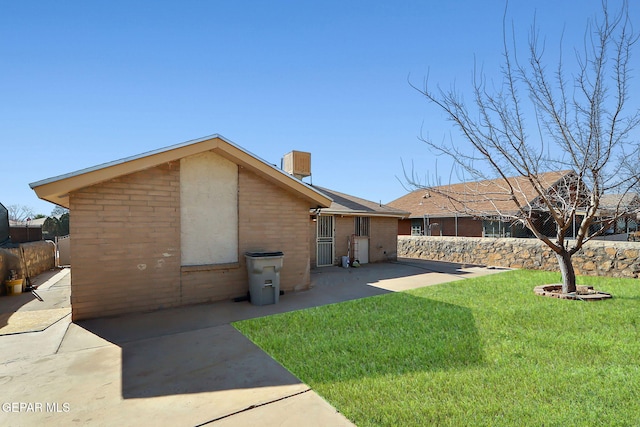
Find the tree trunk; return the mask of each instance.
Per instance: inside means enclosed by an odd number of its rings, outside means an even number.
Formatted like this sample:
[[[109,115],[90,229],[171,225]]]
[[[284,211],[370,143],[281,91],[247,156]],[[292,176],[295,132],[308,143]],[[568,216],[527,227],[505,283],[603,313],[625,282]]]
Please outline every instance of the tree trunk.
[[[570,293],[576,291],[576,277],[574,268],[572,263],[571,256],[565,249],[561,252],[556,254],[562,276],[562,293]]]

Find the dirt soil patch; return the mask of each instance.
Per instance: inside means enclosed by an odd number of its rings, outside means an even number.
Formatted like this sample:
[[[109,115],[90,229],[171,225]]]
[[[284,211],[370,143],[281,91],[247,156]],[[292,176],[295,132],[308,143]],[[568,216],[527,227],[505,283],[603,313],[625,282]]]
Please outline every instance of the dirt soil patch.
[[[593,301],[608,299],[612,298],[612,295],[607,293],[595,290],[592,286],[577,286],[576,292],[568,293],[562,293],[562,284],[553,284],[549,285],[542,285],[534,288],[534,292],[536,295],[563,299]]]

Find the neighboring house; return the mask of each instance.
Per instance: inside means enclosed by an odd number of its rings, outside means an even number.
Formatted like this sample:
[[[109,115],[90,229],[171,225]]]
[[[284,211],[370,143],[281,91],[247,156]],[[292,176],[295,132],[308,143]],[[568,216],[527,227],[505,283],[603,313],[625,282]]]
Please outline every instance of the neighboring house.
[[[508,215],[516,211],[514,204],[502,179],[453,184],[427,189],[418,189],[389,203],[389,207],[410,212],[409,218],[400,220],[398,234],[403,235],[489,237],[509,236],[514,237],[530,237],[529,230],[518,224],[513,224]],[[543,223],[548,220],[546,212],[539,206],[537,193],[526,177],[512,177],[509,181],[520,203],[530,208],[537,220]],[[539,180],[545,184],[547,189],[564,187],[567,182],[572,182],[576,174],[572,171],[566,170],[541,174]],[[554,231],[551,227],[548,231],[551,235]],[[446,194],[453,195],[448,198]]]
[[[59,176],[30,184],[39,197],[70,210],[70,250],[72,273],[71,294],[73,320],[144,311],[246,296],[249,289],[245,252],[284,252],[284,260],[280,276],[280,289],[284,291],[302,290],[310,287],[310,266],[339,264],[342,256],[360,257],[361,263],[395,259],[397,248],[397,221],[405,212],[304,183],[301,179],[310,167],[310,154],[301,174],[293,167],[288,173],[257,157],[219,135],[215,135]],[[325,238],[330,229],[333,237],[330,250]],[[320,223],[326,226],[318,239],[317,228]],[[322,252],[321,263],[317,262],[319,245]],[[351,248],[346,247],[354,236]]]
[[[626,234],[639,231],[638,223],[640,210],[640,196],[636,193],[627,193],[625,194],[617,194],[603,195],[600,200],[598,216],[601,219],[606,219],[607,216],[614,214],[619,217],[612,227],[607,230],[606,234]]]
[[[392,260],[397,260],[397,240],[398,222],[400,218],[407,217],[409,213],[378,203],[362,199],[321,187],[313,187],[330,197],[333,201],[329,207],[320,209],[312,213],[312,235],[311,260],[312,266],[322,267],[331,265],[342,264],[342,257],[347,257],[351,263],[356,259],[361,264]]]
[[[397,260],[397,239],[398,219],[409,216],[408,212],[332,190],[322,187],[314,186],[312,187],[331,198],[332,202],[329,207],[311,210],[311,229],[310,250],[312,267],[321,267],[337,265],[345,265],[344,259],[348,260],[350,266],[356,260],[360,264],[393,260]],[[284,171],[300,179],[311,176],[311,154],[307,152],[293,151],[283,156],[282,163]]]
[[[70,209],[71,256],[73,273],[71,286],[72,320],[143,311],[232,298],[247,295],[248,278],[244,253],[256,251],[283,251],[284,264],[280,274],[280,289],[286,291],[309,288],[310,282],[310,244],[309,211],[331,206],[331,199],[320,191],[304,183],[218,135],[210,136],[30,184],[40,198]]]

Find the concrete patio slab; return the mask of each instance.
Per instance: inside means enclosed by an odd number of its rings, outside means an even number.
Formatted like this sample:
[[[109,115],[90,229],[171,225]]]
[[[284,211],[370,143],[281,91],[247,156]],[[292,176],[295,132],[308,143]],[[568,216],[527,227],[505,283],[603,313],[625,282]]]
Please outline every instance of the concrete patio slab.
[[[42,331],[71,313],[69,308],[59,308],[57,309],[27,311],[21,311],[14,313],[4,313],[0,314],[0,324],[5,325],[0,328],[0,335],[4,335],[21,333]]]
[[[213,424],[217,427],[260,426],[297,427],[313,424],[313,420],[331,420],[331,427],[354,426],[351,422],[315,393],[309,392],[303,392],[288,398],[273,402],[269,405],[258,406],[249,410],[240,412],[218,420]],[[289,414],[283,418],[282,414]],[[299,410],[305,408],[304,412]]]
[[[312,277],[314,286],[312,290],[282,295],[278,305],[255,306],[245,302],[225,302],[73,323],[68,316],[40,332],[0,336],[0,383],[3,399],[0,408],[0,425],[104,425],[133,426],[154,424],[159,426],[234,425],[305,425],[309,426],[346,425],[352,424],[312,390],[252,343],[229,324],[234,321],[337,302],[498,272],[494,270],[409,260],[396,263],[367,265],[357,269],[328,268],[314,271]]]
[[[10,364],[20,361],[26,360],[34,363],[57,352],[64,338],[70,323],[70,315],[55,323],[45,330],[37,332],[0,336],[0,372],[4,372],[9,375],[15,373],[12,369],[2,370],[6,367],[10,368]],[[28,378],[23,378],[28,381],[22,386],[29,387]],[[0,385],[3,380],[8,380],[5,378],[0,378]],[[9,396],[3,393],[1,396]],[[2,389],[3,392],[8,390]]]
[[[102,346],[70,351],[62,347],[54,354],[40,357],[36,360],[24,359],[0,365],[0,377],[13,379],[3,385],[3,395],[11,401],[58,404],[62,411],[0,412],[0,425],[113,425],[124,426],[143,425],[190,426],[202,424],[255,406],[265,405],[310,389],[228,324],[216,327],[127,343],[120,346],[105,342]],[[86,330],[84,336],[76,334],[73,339],[82,341],[86,337],[93,346],[96,342]]]
[[[31,283],[38,288],[33,292],[25,291],[20,294],[0,298],[0,335],[4,335],[43,331],[71,313],[70,296],[70,269],[66,268],[61,270],[51,270],[36,277]]]

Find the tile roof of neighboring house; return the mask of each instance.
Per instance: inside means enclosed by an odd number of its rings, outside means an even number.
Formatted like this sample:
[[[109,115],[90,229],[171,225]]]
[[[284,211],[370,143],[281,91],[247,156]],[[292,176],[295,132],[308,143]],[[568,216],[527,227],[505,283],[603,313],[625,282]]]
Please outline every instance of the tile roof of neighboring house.
[[[185,142],[157,150],[103,164],[36,182],[30,184],[31,188],[35,191],[38,197],[69,209],[69,193],[76,190],[121,176],[136,172],[202,152],[211,151],[237,164],[250,170],[265,179],[280,187],[292,192],[307,200],[312,208],[321,207],[328,207],[331,203],[331,199],[312,187],[263,160],[218,134],[209,136]]]
[[[473,182],[453,184],[430,188],[418,189],[389,203],[388,206],[410,212],[412,218],[421,218],[425,216],[438,217],[495,215],[499,212],[507,214],[517,211],[503,179],[496,179]],[[523,176],[508,178],[515,191],[515,196],[521,204],[533,203],[538,196],[538,194],[527,178]],[[544,173],[539,176],[539,181],[549,189],[570,175],[574,175],[573,171],[566,170]],[[449,198],[446,193],[453,196]]]
[[[616,210],[617,208],[622,211],[638,211],[640,208],[640,196],[636,193],[628,193],[624,194],[606,194],[601,196],[599,205],[601,210]]]
[[[409,212],[389,206],[356,197],[335,191],[323,187],[315,186],[313,187],[330,197],[333,201],[329,207],[321,210],[322,213],[331,214],[374,216],[403,217],[408,217]]]

